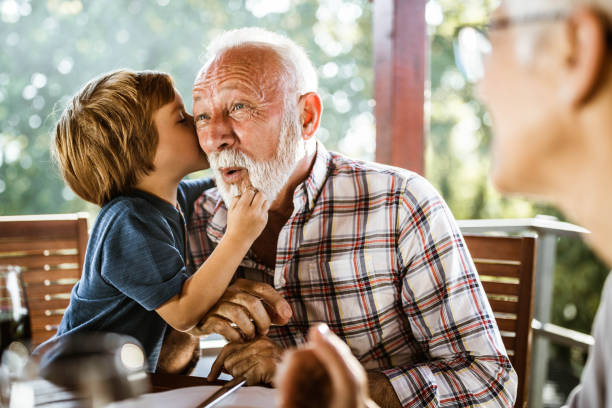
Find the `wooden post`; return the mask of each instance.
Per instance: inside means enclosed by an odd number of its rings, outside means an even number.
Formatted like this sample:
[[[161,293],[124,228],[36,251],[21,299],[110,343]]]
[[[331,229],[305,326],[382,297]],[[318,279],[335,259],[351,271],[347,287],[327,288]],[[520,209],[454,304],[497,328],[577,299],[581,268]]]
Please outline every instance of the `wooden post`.
[[[424,89],[425,82],[427,35],[425,16],[425,0],[373,0],[374,6],[375,97],[376,101],[375,115],[376,119],[376,161],[412,170],[424,175]]]

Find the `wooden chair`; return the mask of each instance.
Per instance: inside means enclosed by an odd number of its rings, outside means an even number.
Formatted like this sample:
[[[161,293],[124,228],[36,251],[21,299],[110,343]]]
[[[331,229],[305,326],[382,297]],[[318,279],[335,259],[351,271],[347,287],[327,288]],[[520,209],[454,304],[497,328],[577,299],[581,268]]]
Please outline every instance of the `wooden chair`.
[[[87,213],[78,214],[17,216],[0,216],[0,264],[9,265],[17,265],[21,267],[30,319],[33,347],[45,341],[55,333],[65,310],[69,303],[70,293],[75,283],[80,278],[88,239]]]
[[[532,334],[531,325],[533,313],[532,307],[535,270],[536,246],[536,238],[530,237],[516,237],[473,235],[464,235],[465,241],[473,259],[493,311],[505,346],[518,378],[518,388],[515,406],[523,408],[527,405],[530,364],[530,355]]]

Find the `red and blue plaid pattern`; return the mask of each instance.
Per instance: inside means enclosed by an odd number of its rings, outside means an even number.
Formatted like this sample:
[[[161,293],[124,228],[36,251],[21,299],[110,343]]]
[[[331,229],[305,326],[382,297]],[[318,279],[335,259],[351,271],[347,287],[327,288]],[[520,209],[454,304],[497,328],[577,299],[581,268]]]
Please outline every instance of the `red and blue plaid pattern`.
[[[277,247],[276,269],[272,270],[259,263],[253,253],[247,254],[236,276],[270,283],[289,302],[293,310],[293,318],[287,326],[271,328],[269,336],[286,347],[301,343],[309,327],[315,322],[324,322],[349,345],[353,353],[367,369],[379,370],[386,374],[404,407],[463,406],[512,406],[515,398],[517,379],[506,353],[494,318],[471,258],[452,215],[441,197],[425,179],[406,170],[353,160],[335,153],[328,153],[320,142],[311,175],[295,190],[293,214],[280,232]],[[196,266],[204,262],[221,238],[226,226],[226,209],[215,188],[205,192],[196,202],[190,226],[190,248]]]

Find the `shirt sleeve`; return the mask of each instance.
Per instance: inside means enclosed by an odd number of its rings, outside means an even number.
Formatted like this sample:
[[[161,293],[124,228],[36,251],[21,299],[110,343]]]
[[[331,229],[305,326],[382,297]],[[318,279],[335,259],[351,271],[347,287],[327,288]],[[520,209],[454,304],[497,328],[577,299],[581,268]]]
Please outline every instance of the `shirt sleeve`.
[[[517,379],[502,342],[494,317],[470,256],[453,217],[443,200],[427,181],[419,177],[408,182],[401,198],[398,221],[398,244],[402,267],[402,305],[408,318],[418,351],[424,357],[420,363],[396,367],[384,371],[404,407],[433,407],[464,406],[513,407],[516,394]]]
[[[125,210],[118,214],[104,241],[101,273],[103,279],[147,310],[154,310],[179,293],[188,277],[180,248],[181,244],[175,241],[169,225],[164,221],[163,217],[152,214],[147,218],[134,213],[129,210]]]
[[[590,352],[582,374],[580,384],[573,390],[568,399],[566,408],[612,407],[612,400],[610,393],[612,386],[612,342],[608,340],[612,337],[612,277],[609,276],[606,281],[593,327],[593,335],[595,339],[595,343]]]

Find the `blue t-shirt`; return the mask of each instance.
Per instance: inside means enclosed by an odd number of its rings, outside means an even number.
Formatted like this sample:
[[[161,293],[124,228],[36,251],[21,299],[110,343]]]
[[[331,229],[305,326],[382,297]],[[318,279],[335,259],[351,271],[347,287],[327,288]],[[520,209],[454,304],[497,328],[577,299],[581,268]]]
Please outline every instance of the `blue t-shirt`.
[[[97,218],[88,243],[82,277],[72,290],[70,304],[58,328],[57,337],[76,332],[104,331],[130,335],[140,341],[146,354],[150,371],[155,371],[167,324],[154,310],[180,292],[185,281],[192,274],[186,242],[185,221],[190,219],[194,201],[204,190],[214,186],[212,179],[181,181],[178,190],[178,202],[185,217],[171,204],[153,195],[140,191],[135,191],[129,195],[117,197],[103,207]]]

